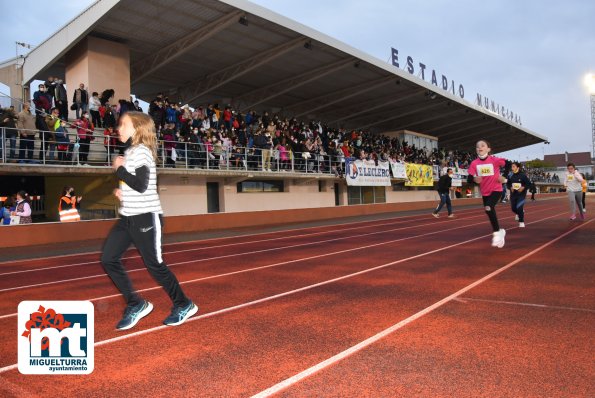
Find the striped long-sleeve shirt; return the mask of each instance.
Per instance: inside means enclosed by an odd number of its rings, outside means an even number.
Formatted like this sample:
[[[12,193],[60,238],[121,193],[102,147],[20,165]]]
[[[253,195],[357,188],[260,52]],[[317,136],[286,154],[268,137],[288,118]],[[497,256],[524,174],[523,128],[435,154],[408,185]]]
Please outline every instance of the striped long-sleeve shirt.
[[[151,152],[146,146],[142,145],[132,146],[126,151],[124,165],[117,170],[117,174],[120,179],[120,188],[122,192],[122,203],[118,213],[124,216],[130,216],[148,213],[157,213],[161,214],[163,212],[157,190],[157,179],[156,166]]]

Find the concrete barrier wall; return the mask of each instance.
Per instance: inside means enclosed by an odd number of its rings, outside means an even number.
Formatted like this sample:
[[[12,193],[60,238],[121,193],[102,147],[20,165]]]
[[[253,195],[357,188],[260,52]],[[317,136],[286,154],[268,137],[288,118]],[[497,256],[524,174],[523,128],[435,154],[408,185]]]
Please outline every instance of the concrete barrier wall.
[[[339,219],[356,216],[414,210],[428,210],[436,206],[436,201],[410,202],[363,205],[263,211],[208,214],[185,216],[170,216],[165,218],[163,231],[167,234],[185,232],[195,232],[236,228],[286,224],[290,223],[332,219]],[[50,244],[55,245],[67,244],[73,242],[105,238],[116,220],[90,220],[73,223],[45,223],[0,227],[0,237],[4,247],[21,247]],[[460,199],[461,204],[480,204],[482,199]]]
[[[165,217],[164,233],[169,234],[185,232],[197,232],[247,227],[259,227],[320,220],[341,219],[349,217],[416,210],[432,210],[438,201],[422,201],[346,206],[311,208],[265,211],[242,212],[176,216]],[[97,239],[104,239],[116,220],[91,220],[72,223],[46,223],[0,227],[0,237],[4,247],[22,247],[40,245],[58,245]],[[453,200],[453,206],[462,205],[474,205],[481,206],[482,198]],[[540,194],[540,199],[546,197],[550,198],[565,197],[561,194]]]

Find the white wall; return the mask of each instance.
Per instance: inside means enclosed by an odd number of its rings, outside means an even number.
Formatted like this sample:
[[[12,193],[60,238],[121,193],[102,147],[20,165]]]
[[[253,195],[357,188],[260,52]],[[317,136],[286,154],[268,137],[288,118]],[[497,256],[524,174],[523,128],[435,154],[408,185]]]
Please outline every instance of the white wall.
[[[391,187],[387,187],[386,195],[386,199],[387,203],[395,203],[408,202],[425,201],[440,200],[436,190],[402,191],[393,191]]]
[[[158,178],[158,187],[164,215],[169,216],[203,214],[207,214],[206,178],[203,176],[177,175],[166,175],[160,174]]]
[[[220,210],[227,213],[251,211],[259,211],[324,207],[335,207],[334,180],[323,180],[323,191],[319,192],[318,179],[285,179],[285,192],[237,193],[237,179],[219,177],[215,178],[211,177],[186,175],[167,175],[159,174],[159,191],[165,216],[207,214],[207,203],[206,182],[218,182],[220,186]],[[391,187],[386,187],[386,203],[394,203],[428,201],[439,201],[436,190],[393,191]],[[345,183],[341,180],[341,204],[347,203],[347,189]]]
[[[224,206],[221,208],[226,212],[235,212],[250,211],[290,209],[334,206],[334,191],[328,188],[329,183],[332,189],[332,181],[326,182],[325,192],[319,192],[318,185],[318,180],[294,180],[290,179],[285,181],[285,192],[273,193],[238,193],[235,181],[224,186]]]

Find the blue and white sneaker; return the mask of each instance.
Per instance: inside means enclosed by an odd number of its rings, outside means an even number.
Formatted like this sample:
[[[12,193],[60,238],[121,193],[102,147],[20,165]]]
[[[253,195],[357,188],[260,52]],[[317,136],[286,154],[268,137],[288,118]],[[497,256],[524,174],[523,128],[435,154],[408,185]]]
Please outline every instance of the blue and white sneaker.
[[[166,325],[171,326],[176,326],[181,324],[189,318],[198,312],[198,306],[191,301],[184,307],[173,307],[171,314],[162,322]]]
[[[153,309],[153,304],[145,300],[141,303],[135,306],[127,306],[124,312],[123,318],[119,322],[116,327],[119,330],[126,330],[131,328],[135,326],[139,321],[141,319],[149,314]]]

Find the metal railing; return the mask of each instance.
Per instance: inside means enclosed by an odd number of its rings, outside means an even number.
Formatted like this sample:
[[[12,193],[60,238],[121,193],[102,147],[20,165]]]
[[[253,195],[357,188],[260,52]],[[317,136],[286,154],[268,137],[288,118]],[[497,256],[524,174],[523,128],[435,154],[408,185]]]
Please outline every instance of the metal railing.
[[[174,168],[237,171],[247,171],[309,173],[318,173],[343,176],[344,158],[342,154],[330,155],[323,152],[295,152],[287,148],[264,148],[215,145],[195,138],[194,142],[158,140],[158,159],[156,163],[158,168]],[[2,128],[0,149],[1,155],[0,162],[35,165],[111,167],[113,157],[124,153],[124,147],[116,138],[95,133],[86,135],[88,138],[81,139],[74,128],[67,128],[65,137],[59,133],[48,131]]]

